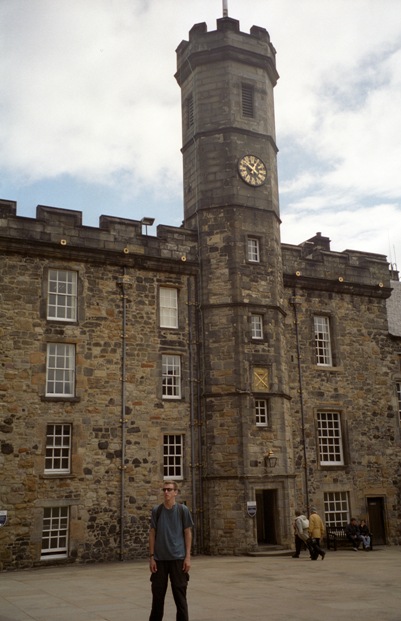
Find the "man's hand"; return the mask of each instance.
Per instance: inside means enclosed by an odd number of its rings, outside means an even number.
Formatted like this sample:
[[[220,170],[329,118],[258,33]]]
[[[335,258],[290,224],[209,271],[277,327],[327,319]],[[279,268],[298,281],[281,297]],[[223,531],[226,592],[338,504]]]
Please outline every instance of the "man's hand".
[[[185,557],[183,563],[183,571],[187,573],[189,573],[191,565],[190,557]]]
[[[149,564],[151,573],[156,573],[157,571],[157,563],[154,558],[155,557],[151,556]]]

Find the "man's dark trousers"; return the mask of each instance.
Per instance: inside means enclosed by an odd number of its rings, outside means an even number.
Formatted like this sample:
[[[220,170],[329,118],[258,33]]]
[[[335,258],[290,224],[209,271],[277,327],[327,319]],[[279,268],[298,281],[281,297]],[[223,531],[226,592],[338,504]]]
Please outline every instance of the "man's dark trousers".
[[[163,617],[165,597],[168,585],[168,577],[170,576],[171,587],[177,611],[176,617],[176,621],[188,621],[188,609],[186,596],[189,574],[183,571],[183,558],[182,560],[166,561],[156,561],[157,565],[157,572],[151,574],[152,590],[152,608],[149,621],[161,621]]]

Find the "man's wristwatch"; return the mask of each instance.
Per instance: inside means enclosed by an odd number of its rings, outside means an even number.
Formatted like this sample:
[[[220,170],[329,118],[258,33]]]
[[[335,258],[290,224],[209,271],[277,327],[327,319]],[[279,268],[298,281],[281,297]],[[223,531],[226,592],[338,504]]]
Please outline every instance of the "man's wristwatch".
[[[154,554],[150,554],[149,557],[150,558],[154,557]]]

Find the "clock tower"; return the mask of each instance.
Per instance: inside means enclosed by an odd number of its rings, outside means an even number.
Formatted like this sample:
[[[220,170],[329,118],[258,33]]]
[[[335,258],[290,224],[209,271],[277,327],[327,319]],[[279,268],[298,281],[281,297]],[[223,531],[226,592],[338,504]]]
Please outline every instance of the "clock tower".
[[[177,50],[177,79],[182,95],[182,139],[184,198],[184,226],[198,232],[200,272],[199,294],[201,327],[201,391],[203,455],[201,462],[205,504],[202,511],[206,536],[211,553],[226,550],[241,553],[252,550],[260,543],[287,544],[292,538],[290,509],[292,458],[287,372],[286,367],[282,269],[273,89],[279,77],[276,69],[275,50],[265,29],[253,25],[249,34],[241,32],[239,22],[227,16],[217,20],[217,29],[209,32],[205,23],[196,24]],[[267,456],[273,450],[278,465],[273,469]]]

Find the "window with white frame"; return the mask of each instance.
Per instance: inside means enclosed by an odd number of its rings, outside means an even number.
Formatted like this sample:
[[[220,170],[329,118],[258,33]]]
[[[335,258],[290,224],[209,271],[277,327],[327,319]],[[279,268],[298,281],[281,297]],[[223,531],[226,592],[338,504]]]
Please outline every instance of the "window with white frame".
[[[348,493],[344,491],[337,492],[324,492],[324,511],[325,523],[327,527],[339,526],[343,526],[349,523],[350,517]]]
[[[160,326],[168,328],[178,328],[178,291],[174,288],[160,287],[159,294],[160,318]]]
[[[69,473],[71,466],[71,444],[72,428],[71,424],[61,424],[48,424],[46,434],[45,473]]]
[[[397,381],[396,384],[396,390],[398,402],[398,409],[399,419],[400,425],[401,423],[401,381]]]
[[[75,386],[75,345],[60,343],[48,343],[47,348],[46,373],[46,396],[53,396],[70,397],[74,396]]]
[[[68,321],[72,322],[77,320],[77,272],[73,271],[56,269],[49,269],[48,276],[48,292],[47,315],[47,319],[51,320]]]
[[[259,240],[258,238],[248,237],[247,242],[247,253],[248,261],[253,262],[259,262],[260,260],[260,255]]]
[[[163,438],[163,473],[164,479],[183,479],[183,461],[184,439],[182,435],[178,434],[166,434]]]
[[[268,425],[268,403],[266,399],[255,399],[255,410],[256,426],[264,427]]]
[[[48,559],[63,558],[67,557],[68,553],[69,514],[69,507],[49,507],[44,509],[42,535],[42,542],[41,559]]]
[[[344,460],[340,413],[333,411],[319,411],[317,414],[318,440],[319,445],[320,465],[344,465]]]
[[[332,366],[332,355],[329,317],[325,316],[314,316],[315,349],[316,351],[316,364],[322,366]]]
[[[263,316],[259,314],[251,314],[251,333],[252,339],[263,339]]]
[[[162,355],[162,394],[163,398],[168,399],[181,398],[181,361],[180,356],[174,355]]]

